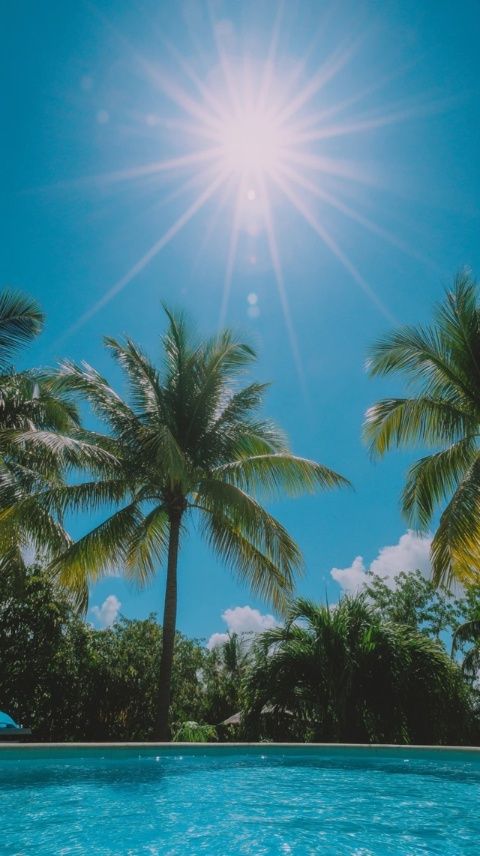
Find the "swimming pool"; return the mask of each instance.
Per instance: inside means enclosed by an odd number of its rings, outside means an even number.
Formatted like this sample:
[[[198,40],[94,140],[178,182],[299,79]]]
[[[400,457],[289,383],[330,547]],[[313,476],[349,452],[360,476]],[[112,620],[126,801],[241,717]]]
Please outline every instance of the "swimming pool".
[[[186,746],[177,744],[166,747],[77,748],[0,748],[0,853],[4,856],[79,856],[95,854],[102,856],[157,856],[190,856],[195,853],[210,856],[292,854],[303,856],[310,854],[369,856],[433,854],[478,854],[480,845],[480,754],[472,751],[429,750],[405,748],[367,748],[275,746]]]

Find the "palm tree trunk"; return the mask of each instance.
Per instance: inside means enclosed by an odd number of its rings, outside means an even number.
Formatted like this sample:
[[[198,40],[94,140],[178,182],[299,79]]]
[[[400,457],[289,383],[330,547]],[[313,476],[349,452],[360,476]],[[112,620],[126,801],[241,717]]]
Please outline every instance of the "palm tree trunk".
[[[173,512],[170,518],[170,527],[166,586],[163,621],[162,651],[160,666],[160,684],[158,700],[157,726],[156,730],[158,739],[164,741],[170,741],[169,714],[173,658],[176,626],[177,600],[177,569],[181,516],[181,512]]]

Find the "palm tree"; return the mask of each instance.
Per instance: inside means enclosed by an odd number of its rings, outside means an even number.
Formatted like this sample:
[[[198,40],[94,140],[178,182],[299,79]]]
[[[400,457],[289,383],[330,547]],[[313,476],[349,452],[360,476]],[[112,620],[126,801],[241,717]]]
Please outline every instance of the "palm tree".
[[[358,668],[358,649],[365,627],[365,610],[363,600],[344,598],[337,609],[302,598],[297,598],[288,608],[285,625],[266,631],[257,640],[255,664],[247,682],[246,696],[248,700],[247,728],[254,727],[262,710],[268,705],[277,719],[288,710],[293,716],[292,721],[286,719],[287,725],[296,729],[294,736],[299,738],[311,729],[310,739],[337,740],[345,739],[348,729],[347,720],[351,714],[355,719],[356,713],[351,703],[353,679]]]
[[[34,369],[17,372],[11,362],[19,348],[35,338],[43,328],[44,316],[37,303],[28,297],[11,291],[5,291],[0,294],[0,552],[2,565],[12,561],[20,571],[23,567],[23,548],[32,546],[41,553],[52,556],[65,548],[70,541],[58,517],[53,516],[35,501],[35,494],[50,487],[63,483],[66,471],[76,467],[99,463],[108,456],[97,448],[91,448],[81,433],[77,408],[66,394],[55,388],[54,374]]]
[[[33,461],[25,461],[25,453],[20,444],[15,444],[13,433],[20,429],[30,430],[38,418],[45,420],[46,403],[37,381],[30,372],[16,373],[11,362],[19,348],[35,338],[43,328],[44,316],[36,301],[22,294],[6,290],[0,293],[0,502],[0,508],[11,504],[14,492],[18,496],[21,487],[27,496],[37,475],[33,467]],[[21,548],[25,540],[19,536],[18,527],[9,525],[0,510],[0,543],[3,563],[14,560],[16,565],[22,566]]]
[[[456,630],[453,636],[452,643],[452,658],[465,643],[473,643],[471,648],[465,653],[462,662],[462,669],[464,673],[473,679],[477,677],[480,666],[480,618],[471,618],[460,625]]]
[[[260,713],[266,704],[272,709],[273,722],[262,725],[268,731],[261,736],[270,736],[269,727],[275,729],[284,713],[283,726],[291,738],[312,740],[370,742],[442,742],[466,739],[473,719],[470,694],[458,669],[438,642],[407,626],[381,620],[363,594],[355,597],[343,597],[333,609],[301,598],[291,604],[285,625],[267,631],[259,638],[255,663],[246,682],[245,692],[248,703],[246,722],[251,735],[258,737]]]
[[[126,377],[130,394],[126,401],[91,366],[64,363],[60,371],[60,387],[84,396],[110,433],[96,443],[115,457],[109,471],[90,481],[43,492],[42,499],[46,510],[95,509],[107,502],[115,507],[106,520],[68,548],[54,565],[62,583],[84,594],[86,582],[94,580],[114,566],[124,568],[126,575],[141,584],[147,582],[164,561],[167,567],[157,731],[159,737],[167,740],[172,661],[177,609],[177,565],[180,541],[192,517],[212,548],[255,593],[270,600],[277,609],[282,609],[301,561],[299,549],[284,527],[263,506],[253,493],[274,496],[284,490],[290,493],[346,485],[346,479],[324,466],[292,455],[283,434],[271,423],[257,416],[266,385],[255,383],[240,387],[238,377],[256,356],[250,347],[236,340],[228,330],[208,341],[197,341],[188,333],[184,319],[168,313],[168,328],[163,340],[163,362],[158,369],[133,341],[104,340]]]
[[[393,331],[377,343],[371,350],[368,367],[371,376],[384,376],[397,373],[405,377],[411,391],[410,397],[383,399],[366,412],[365,435],[375,455],[382,455],[392,448],[421,444],[433,447],[432,453],[418,460],[409,470],[402,498],[403,510],[409,523],[428,530],[437,507],[443,508],[432,544],[433,579],[436,583],[448,585],[454,579],[467,583],[478,580],[480,561],[480,312],[476,284],[466,272],[455,278],[453,289],[445,294],[443,302],[436,308],[433,323],[428,326],[406,327]]]
[[[229,633],[225,641],[221,644],[217,645],[206,654],[202,668],[202,680],[205,696],[205,719],[209,722],[220,723],[241,707],[240,696],[242,683],[249,667],[251,648],[251,634],[240,635],[236,633]]]

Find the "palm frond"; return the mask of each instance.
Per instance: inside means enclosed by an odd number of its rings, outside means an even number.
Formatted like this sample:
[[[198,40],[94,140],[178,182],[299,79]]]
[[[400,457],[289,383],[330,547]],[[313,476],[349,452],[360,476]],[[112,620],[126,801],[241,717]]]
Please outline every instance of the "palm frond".
[[[160,505],[155,507],[140,520],[131,535],[127,547],[125,561],[125,571],[127,576],[141,586],[148,582],[164,560],[168,547],[169,523],[168,512],[164,506]]]
[[[257,547],[248,536],[244,534],[241,527],[225,515],[207,513],[204,517],[204,534],[211,547],[238,576],[243,583],[255,594],[269,601],[280,613],[284,610],[288,601],[288,596],[293,589],[294,572],[298,570],[298,553],[293,541],[281,564],[277,563],[268,554]]]
[[[58,461],[63,468],[85,468],[95,470],[104,469],[111,470],[117,463],[115,456],[110,452],[100,446],[75,437],[71,435],[60,434],[52,431],[30,430],[28,431],[17,431],[1,432],[0,439],[0,444],[7,443],[11,446],[25,449],[35,454],[41,454],[53,461]]]
[[[0,553],[5,543],[21,547],[31,544],[41,553],[53,557],[69,547],[71,540],[59,521],[39,504],[28,505],[21,502],[0,509]]]
[[[412,524],[418,522],[421,527],[426,528],[430,523],[436,506],[450,496],[456,489],[459,483],[478,455],[475,440],[467,437],[439,452],[421,459],[410,468],[402,497],[402,507],[408,521]]]
[[[243,458],[221,465],[214,470],[215,476],[247,491],[260,489],[270,494],[277,494],[282,491],[294,496],[306,492],[313,492],[319,488],[324,489],[336,487],[351,486],[347,479],[330,469],[313,461],[284,453],[275,453],[252,456]]]
[[[394,373],[402,373],[410,382],[421,390],[421,394],[427,397],[441,396],[455,399],[472,396],[473,388],[469,380],[442,345],[441,333],[433,327],[427,328],[420,327],[416,328],[403,328],[391,333],[381,340],[371,349],[367,364],[367,370],[372,377],[388,375]]]
[[[219,404],[224,394],[226,383],[231,384],[235,374],[243,368],[254,359],[255,355],[252,349],[246,344],[235,341],[230,331],[224,331],[221,335],[207,343],[200,358],[196,357],[195,366],[195,372],[197,376],[197,387],[188,416],[185,439],[187,445],[200,441],[206,433],[217,413]]]
[[[295,543],[284,527],[257,502],[238,487],[227,482],[210,479],[200,483],[195,500],[195,506],[219,519],[224,519],[249,539],[250,543],[257,548],[285,571],[287,578],[292,575],[295,568],[299,569],[302,563],[300,551]]]
[[[401,373],[415,393],[412,397],[382,400],[367,411],[364,432],[373,454],[382,455],[391,448],[418,444],[436,447],[433,454],[422,458],[410,469],[403,494],[403,507],[408,519],[427,527],[437,507],[447,502],[432,544],[433,578],[438,583],[447,583],[455,578],[462,582],[475,580],[480,566],[480,527],[477,522],[480,506],[480,466],[478,462],[480,431],[480,310],[477,285],[465,270],[456,277],[453,287],[435,311],[432,325],[428,327],[405,328],[395,331],[376,344],[371,351],[368,367],[372,376]]]
[[[44,316],[36,301],[18,292],[6,290],[0,293],[0,371],[4,371],[9,365],[15,353],[21,346],[34,339],[43,330]]]
[[[109,426],[115,436],[121,435],[125,437],[135,433],[138,428],[139,422],[138,417],[134,412],[99,373],[87,363],[83,363],[79,366],[70,361],[62,361],[53,383],[56,390],[78,394],[89,402],[95,414]]]
[[[480,565],[480,458],[478,454],[473,463],[464,476],[442,514],[432,544],[433,578],[436,584],[442,584],[448,588],[453,579],[466,583],[475,581]]]
[[[462,663],[462,671],[465,675],[474,679],[477,678],[480,667],[480,646],[476,646],[466,653]]]
[[[154,430],[147,430],[136,435],[136,449],[141,458],[151,462],[152,470],[152,482],[162,482],[166,486],[181,486],[186,493],[190,490],[189,463],[176,438],[168,425],[161,423],[156,425]]]
[[[43,486],[39,486],[35,492],[22,498],[19,492],[14,502],[10,502],[10,506],[21,504],[25,512],[30,511],[33,516],[39,507],[52,514],[62,517],[68,512],[80,512],[89,511],[96,512],[106,506],[110,506],[126,499],[131,492],[129,485],[121,478],[114,478],[110,479],[103,479],[87,482]],[[6,501],[6,489],[0,489],[0,509],[9,507]]]
[[[476,421],[473,414],[465,411],[459,406],[446,401],[421,396],[416,398],[399,398],[382,400],[368,410],[365,417],[364,430],[364,438],[369,443],[372,454],[382,456],[394,446],[398,447],[419,444],[435,445],[447,442],[452,443],[468,434],[476,433]]]
[[[110,516],[104,521],[72,544],[52,562],[50,569],[61,585],[74,592],[83,592],[86,583],[95,581],[114,569],[123,570],[131,541],[142,518],[137,502],[133,501]]]
[[[135,409],[160,418],[165,417],[165,403],[159,373],[139,347],[128,337],[124,345],[112,337],[105,337],[104,341],[118,363],[124,371],[129,379],[130,394]]]
[[[464,643],[473,642],[480,643],[480,619],[471,619],[460,625],[455,631],[452,638],[452,658],[458,648],[458,647]]]
[[[19,430],[26,430],[34,428],[66,432],[77,429],[79,425],[79,417],[77,409],[72,400],[63,394],[51,390],[52,380],[51,376],[39,371],[32,370],[3,376],[0,391],[0,430],[14,429]]]

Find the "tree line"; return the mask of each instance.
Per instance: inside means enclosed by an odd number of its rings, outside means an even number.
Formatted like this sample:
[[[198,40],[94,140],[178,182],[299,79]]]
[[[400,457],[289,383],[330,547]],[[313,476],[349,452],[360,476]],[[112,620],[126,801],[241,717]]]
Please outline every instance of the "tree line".
[[[174,740],[274,740],[451,744],[475,744],[480,742],[480,715],[474,671],[470,666],[474,654],[480,654],[475,634],[467,633],[457,642],[465,669],[448,652],[458,630],[480,620],[480,587],[471,588],[466,596],[455,599],[440,592],[418,572],[399,575],[393,588],[377,577],[370,577],[365,591],[356,597],[344,596],[334,608],[304,600],[292,601],[286,620],[277,627],[262,634],[231,635],[227,641],[209,651],[204,641],[189,639],[177,632],[174,644],[171,719]],[[98,630],[83,620],[42,567],[32,566],[25,572],[3,571],[0,597],[0,698],[9,700],[11,712],[21,722],[30,726],[38,740],[147,740],[155,738],[163,630],[153,615],[143,620],[120,619],[109,629]],[[238,723],[227,727],[221,723],[239,712]]]
[[[252,348],[227,331],[202,341],[189,328],[183,316],[167,312],[162,361],[156,366],[133,340],[105,338],[105,344],[126,378],[124,396],[91,366],[64,361],[54,369],[17,371],[12,364],[18,349],[40,333],[45,318],[34,300],[5,291],[0,297],[0,561],[2,578],[11,573],[28,588],[31,578],[24,551],[33,550],[50,585],[78,611],[87,609],[89,585],[114,567],[136,582],[145,585],[158,570],[166,568],[166,589],[154,692],[154,737],[168,739],[175,719],[174,664],[178,636],[176,632],[178,552],[192,520],[222,561],[257,594],[271,602],[287,623],[256,647],[256,674],[259,682],[300,643],[319,651],[316,634],[334,639],[336,623],[341,618],[365,644],[349,654],[360,661],[372,647],[378,654],[362,661],[366,671],[383,650],[383,662],[409,662],[413,673],[420,668],[412,632],[378,628],[364,598],[346,599],[333,611],[293,600],[295,577],[302,563],[300,548],[262,502],[272,496],[348,486],[348,479],[326,466],[294,455],[282,431],[262,415],[266,384],[241,380],[256,358]],[[426,529],[440,508],[440,521],[431,546],[435,584],[448,586],[454,579],[469,587],[478,580],[480,468],[478,449],[480,366],[480,313],[476,285],[468,274],[460,274],[437,308],[431,326],[394,329],[371,349],[367,366],[372,377],[397,373],[407,380],[410,397],[383,399],[367,411],[364,432],[373,454],[382,455],[394,447],[418,444],[434,449],[410,468],[402,498],[404,512],[410,524]],[[261,704],[259,710],[270,706],[283,713],[283,730],[294,727],[289,704],[305,711],[305,722],[320,722],[307,689],[288,701]],[[105,520],[74,542],[63,525],[67,514],[103,509]],[[86,403],[102,427],[97,431],[88,430],[80,418],[80,404]],[[443,686],[457,688],[455,665],[444,660]],[[469,629],[458,631],[454,641],[459,644],[478,627],[474,615]],[[299,639],[298,610],[309,629],[309,638]],[[427,649],[423,636],[425,662],[440,650]],[[329,684],[317,662],[318,681]],[[355,701],[355,722],[364,721]],[[374,722],[388,715],[371,714]],[[406,693],[398,690],[398,705]]]

